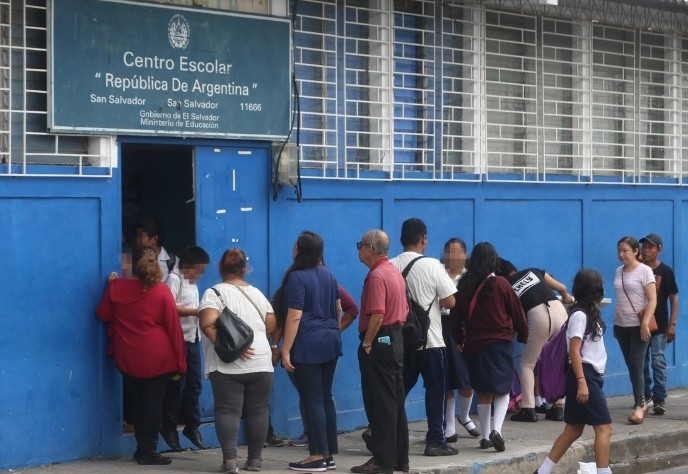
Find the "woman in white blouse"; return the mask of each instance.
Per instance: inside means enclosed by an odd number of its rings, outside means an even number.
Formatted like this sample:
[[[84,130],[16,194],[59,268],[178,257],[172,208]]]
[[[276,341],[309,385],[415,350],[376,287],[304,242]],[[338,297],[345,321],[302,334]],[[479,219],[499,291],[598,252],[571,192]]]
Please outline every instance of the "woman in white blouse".
[[[639,241],[633,237],[627,236],[617,242],[618,257],[622,264],[615,270],[614,287],[616,298],[616,304],[614,314],[614,336],[617,340],[627,365],[632,386],[635,407],[632,415],[627,418],[630,424],[641,424],[648,411],[649,407],[644,397],[644,365],[647,349],[651,335],[648,323],[654,314],[656,303],[656,288],[654,275],[652,269],[639,261]],[[641,311],[643,316],[638,316]]]
[[[268,429],[268,416],[273,377],[272,353],[268,337],[272,337],[276,327],[276,321],[271,304],[260,291],[242,279],[248,271],[248,260],[243,251],[232,247],[223,254],[219,266],[222,282],[205,291],[199,309],[200,327],[204,334],[203,343],[206,375],[210,378],[215,404],[215,427],[222,449],[223,457],[222,472],[237,474],[237,438],[240,420],[243,415],[248,446],[248,456],[243,469],[250,471],[261,471],[261,456]],[[250,348],[238,359],[230,363],[221,362],[214,349],[214,344],[217,333],[216,322],[225,305],[253,329],[254,340]]]

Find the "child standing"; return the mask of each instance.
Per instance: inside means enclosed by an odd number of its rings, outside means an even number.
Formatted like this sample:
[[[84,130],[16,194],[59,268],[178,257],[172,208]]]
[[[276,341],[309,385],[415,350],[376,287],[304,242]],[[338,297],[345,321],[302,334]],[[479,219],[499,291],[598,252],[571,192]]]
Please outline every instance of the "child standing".
[[[564,420],[566,424],[563,432],[555,441],[547,458],[534,474],[551,474],[557,463],[575,440],[580,437],[586,424],[592,425],[595,432],[594,452],[598,474],[612,473],[609,467],[609,453],[612,430],[611,425],[611,418],[603,391],[603,378],[607,357],[603,337],[605,326],[600,314],[598,306],[604,295],[604,290],[602,276],[595,270],[583,269],[576,274],[573,285],[573,295],[576,302],[571,306],[566,336],[570,365],[566,381],[566,403],[564,411]]]
[[[209,256],[200,246],[190,246],[184,250],[179,261],[179,269],[169,273],[166,283],[174,297],[186,345],[187,371],[178,381],[171,382],[166,393],[163,409],[162,425],[160,431],[163,438],[173,451],[182,451],[177,430],[177,423],[185,423],[183,434],[199,449],[205,449],[199,429],[201,420],[199,401],[201,390],[201,374],[200,335],[198,319],[199,297],[197,282],[205,271],[209,262]]]

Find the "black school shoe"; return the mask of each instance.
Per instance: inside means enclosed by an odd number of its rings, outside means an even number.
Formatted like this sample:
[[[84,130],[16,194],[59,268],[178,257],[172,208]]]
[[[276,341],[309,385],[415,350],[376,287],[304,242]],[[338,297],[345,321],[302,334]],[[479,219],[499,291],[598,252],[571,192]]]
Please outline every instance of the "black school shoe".
[[[171,448],[171,451],[176,452],[182,452],[183,450],[180,445],[179,435],[176,429],[170,430],[161,429],[160,434],[163,439],[167,445]]]
[[[444,443],[430,442],[425,445],[426,447],[424,453],[425,456],[447,456],[454,455],[458,454],[459,450]]]
[[[533,408],[521,408],[520,411],[510,417],[510,421],[523,422],[537,422],[539,418],[537,414]]]
[[[564,418],[563,409],[561,406],[552,406],[552,407],[547,413],[544,417],[548,420],[555,421],[563,421]]]
[[[489,434],[489,439],[492,443],[496,451],[501,452],[505,451],[505,444],[503,439],[501,435],[498,431],[494,430]]]
[[[480,449],[488,449],[493,447],[494,446],[492,442],[488,439],[481,439],[480,442],[480,446],[479,444]]]
[[[551,404],[547,402],[543,402],[542,404],[534,408],[536,412],[541,414],[545,414],[552,408],[552,404]]]
[[[202,437],[198,429],[192,429],[188,430],[185,428],[182,432],[183,435],[193,443],[198,449],[203,450],[207,449],[203,442]]]
[[[171,463],[171,459],[163,456],[156,452],[146,453],[139,453],[138,451],[134,453],[134,460],[140,465],[168,465]]]

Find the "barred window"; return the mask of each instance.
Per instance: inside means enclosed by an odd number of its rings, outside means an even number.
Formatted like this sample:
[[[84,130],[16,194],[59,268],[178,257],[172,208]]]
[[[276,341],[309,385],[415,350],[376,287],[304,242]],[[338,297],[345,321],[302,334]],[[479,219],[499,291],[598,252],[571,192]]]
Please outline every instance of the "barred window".
[[[48,81],[47,76],[47,12],[45,2],[36,1],[18,6],[7,0],[0,0],[0,35],[2,39],[0,46],[0,175],[106,177],[112,174],[112,162],[115,153],[114,139],[107,137],[90,137],[49,133],[47,126]]]
[[[306,0],[299,5],[304,16],[297,21],[295,51],[297,78],[305,95],[301,105],[303,131],[301,163],[306,176],[385,179],[502,180],[672,184],[680,181],[687,146],[686,40],[676,35],[627,26],[627,19],[619,17],[619,25],[597,23],[594,17],[615,18],[607,10],[589,11],[589,18],[552,18],[523,9],[517,12],[473,4],[394,0],[362,1]],[[638,24],[645,25],[651,19],[638,17]],[[637,13],[651,15],[647,8]]]

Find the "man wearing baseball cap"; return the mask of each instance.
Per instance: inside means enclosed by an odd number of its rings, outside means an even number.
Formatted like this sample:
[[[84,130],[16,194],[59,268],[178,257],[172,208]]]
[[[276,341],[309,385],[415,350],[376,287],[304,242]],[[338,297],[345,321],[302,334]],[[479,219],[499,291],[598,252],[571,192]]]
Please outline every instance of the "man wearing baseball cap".
[[[655,414],[662,415],[666,412],[665,404],[667,375],[666,368],[665,351],[667,344],[673,342],[675,337],[678,312],[678,290],[673,270],[667,265],[658,259],[663,249],[663,241],[659,235],[652,233],[641,239],[641,255],[644,263],[652,268],[655,277],[657,292],[657,305],[655,311],[655,316],[658,326],[658,330],[652,334],[646,357],[645,370],[645,400],[653,399],[653,410]],[[667,298],[670,304],[670,318],[667,304]],[[652,366],[653,378],[650,377],[650,365]]]

